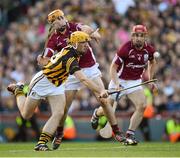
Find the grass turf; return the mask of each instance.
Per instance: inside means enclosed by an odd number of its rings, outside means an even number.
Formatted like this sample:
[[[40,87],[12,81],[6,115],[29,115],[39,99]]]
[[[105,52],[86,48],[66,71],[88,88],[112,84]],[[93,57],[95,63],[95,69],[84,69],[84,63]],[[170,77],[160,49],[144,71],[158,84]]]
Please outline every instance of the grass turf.
[[[160,142],[156,143],[141,143],[137,146],[124,146],[116,142],[85,142],[81,143],[77,142],[66,142],[62,143],[61,148],[55,151],[38,152],[33,150],[35,143],[4,143],[0,144],[0,157],[180,157],[180,143],[173,144],[169,143],[164,143]]]

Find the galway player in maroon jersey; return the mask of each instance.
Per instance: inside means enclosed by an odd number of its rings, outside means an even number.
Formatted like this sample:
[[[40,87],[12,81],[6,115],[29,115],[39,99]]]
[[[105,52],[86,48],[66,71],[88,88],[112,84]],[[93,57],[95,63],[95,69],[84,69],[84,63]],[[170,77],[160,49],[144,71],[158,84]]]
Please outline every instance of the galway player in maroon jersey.
[[[153,55],[154,55],[155,51],[154,47],[150,45],[146,42],[147,30],[146,26],[141,25],[137,25],[133,27],[132,31],[131,40],[126,43],[119,49],[112,62],[110,69],[111,80],[109,85],[109,89],[117,89],[121,86],[123,88],[125,88],[133,86],[141,83],[142,81],[142,75],[144,71],[146,66],[148,66],[149,75],[149,79],[152,79],[154,74],[154,70],[156,63],[156,62]],[[134,134],[142,119],[146,104],[146,101],[143,89],[143,87],[139,86],[140,87],[133,88],[128,90],[121,93],[118,97],[120,97],[123,95],[127,95],[127,97],[131,100],[135,107],[135,111],[132,116],[130,120],[130,124],[128,129],[126,133],[126,143],[130,145],[136,145],[138,142],[135,138]],[[97,128],[99,116],[103,114],[101,108],[95,110],[93,115],[92,118],[93,121],[91,122],[93,127]],[[117,99],[116,96],[118,94],[115,94],[111,96],[113,100]],[[154,84],[154,82],[152,86],[156,89],[157,88]]]
[[[96,40],[100,39],[100,35],[96,29],[95,31],[87,25],[83,25],[78,23],[74,23],[68,22],[64,15],[62,11],[58,9],[51,12],[48,16],[48,22],[50,23],[51,27],[48,40],[47,39],[45,50],[43,54],[43,57],[42,55],[38,57],[38,61],[41,65],[45,65],[48,61],[50,56],[51,57],[52,56],[57,52],[61,51],[67,44],[68,39],[72,32],[79,30],[80,30],[89,34],[92,39],[96,39]],[[65,113],[64,117],[59,126],[56,132],[56,134],[52,144],[53,145],[53,149],[57,149],[59,146],[61,142],[63,135],[63,130],[64,122],[66,118],[67,112],[72,102],[77,91],[84,87],[80,82],[80,81],[76,79],[74,75],[70,75],[67,80],[65,84],[66,102],[66,106]],[[98,68],[99,64],[97,63],[91,48],[89,45],[87,52],[84,55],[80,57],[79,65],[84,74],[91,80],[98,85],[100,89],[104,88],[104,85],[101,78],[101,73],[99,69]],[[113,112],[112,106],[110,105],[110,101],[106,99],[100,98],[96,92],[94,92],[94,94],[99,102],[100,102],[108,118],[114,133],[115,133],[115,138],[120,142],[122,142],[126,139],[120,131],[117,125],[117,121]]]

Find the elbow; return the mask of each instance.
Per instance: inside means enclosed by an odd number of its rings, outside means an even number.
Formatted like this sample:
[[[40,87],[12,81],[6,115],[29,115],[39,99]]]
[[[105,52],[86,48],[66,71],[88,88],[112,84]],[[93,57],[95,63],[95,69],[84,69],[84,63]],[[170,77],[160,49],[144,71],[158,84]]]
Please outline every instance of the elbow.
[[[82,83],[86,82],[86,80],[84,79],[80,79],[81,84]]]

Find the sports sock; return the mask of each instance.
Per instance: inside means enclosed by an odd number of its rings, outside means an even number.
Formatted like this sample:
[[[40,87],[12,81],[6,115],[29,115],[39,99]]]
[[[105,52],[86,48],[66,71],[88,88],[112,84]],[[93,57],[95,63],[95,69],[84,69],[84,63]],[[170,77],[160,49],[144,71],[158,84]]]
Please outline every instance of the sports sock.
[[[45,144],[49,141],[51,140],[52,136],[52,135],[48,133],[42,132],[39,139],[38,144]]]
[[[119,134],[120,132],[120,130],[117,124],[113,125],[111,125],[112,129],[114,134]]]
[[[64,127],[62,126],[58,126],[57,130],[56,131],[55,137],[62,136],[63,134]]]
[[[129,135],[135,135],[135,131],[133,130],[128,129],[126,133],[127,138]]]
[[[15,96],[17,97],[18,96],[25,95],[23,92],[23,86],[20,86],[16,88],[14,92]]]
[[[93,114],[93,115],[95,118],[99,118],[99,116],[97,114],[97,109],[96,109]]]

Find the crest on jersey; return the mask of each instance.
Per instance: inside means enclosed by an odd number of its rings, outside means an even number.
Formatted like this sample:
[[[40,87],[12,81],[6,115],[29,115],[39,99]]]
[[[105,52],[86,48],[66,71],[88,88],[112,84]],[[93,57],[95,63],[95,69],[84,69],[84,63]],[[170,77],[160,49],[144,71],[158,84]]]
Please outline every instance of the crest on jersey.
[[[137,57],[140,62],[142,55],[141,54],[137,54]]]
[[[147,62],[148,60],[149,55],[148,54],[144,54],[144,62]]]

